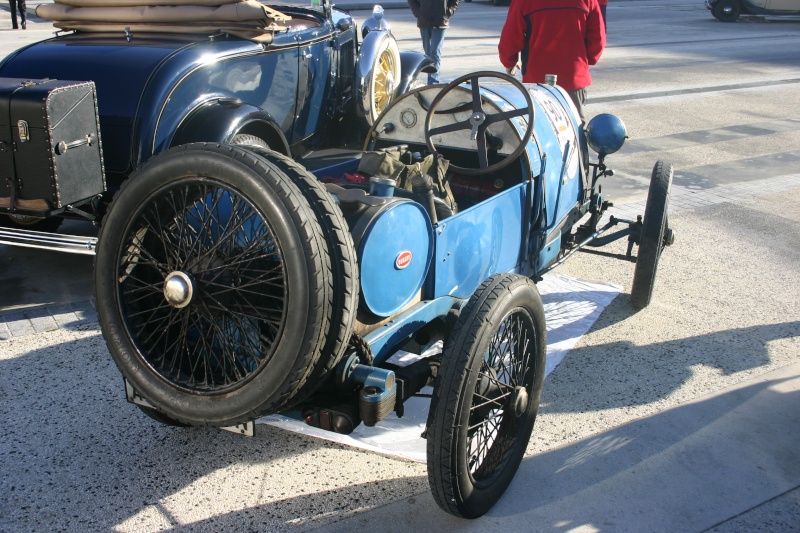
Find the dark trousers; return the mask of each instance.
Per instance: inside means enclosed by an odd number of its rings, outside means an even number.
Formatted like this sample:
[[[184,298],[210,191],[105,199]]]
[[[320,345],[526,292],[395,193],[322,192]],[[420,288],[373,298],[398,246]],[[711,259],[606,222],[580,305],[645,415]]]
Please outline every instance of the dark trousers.
[[[571,91],[567,91],[573,102],[579,114],[582,123],[585,123],[584,107],[586,100],[587,93],[585,88]]]
[[[26,0],[9,0],[9,5],[11,14],[12,24],[13,29],[18,29],[17,16],[17,10],[19,13],[20,22],[24,25],[26,24]]]

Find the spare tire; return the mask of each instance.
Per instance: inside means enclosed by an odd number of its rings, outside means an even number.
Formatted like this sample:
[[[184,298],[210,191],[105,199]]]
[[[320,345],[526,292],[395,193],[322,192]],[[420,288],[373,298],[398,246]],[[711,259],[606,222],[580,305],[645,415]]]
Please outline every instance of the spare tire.
[[[101,328],[115,363],[139,395],[171,419],[192,425],[229,426],[280,410],[303,387],[319,361],[330,327],[332,278],[325,237],[317,217],[299,188],[276,166],[244,148],[211,144],[191,144],[164,151],[131,175],[113,201],[101,228],[95,268],[95,291]]]
[[[295,404],[303,400],[314,391],[343,357],[348,345],[353,331],[359,300],[359,278],[358,259],[349,227],[339,206],[321,182],[304,167],[288,157],[265,148],[252,145],[245,147],[263,158],[291,180],[305,197],[316,217],[325,238],[332,274],[333,303],[330,324],[330,330],[319,362],[315,367],[305,386],[290,400],[290,404]]]

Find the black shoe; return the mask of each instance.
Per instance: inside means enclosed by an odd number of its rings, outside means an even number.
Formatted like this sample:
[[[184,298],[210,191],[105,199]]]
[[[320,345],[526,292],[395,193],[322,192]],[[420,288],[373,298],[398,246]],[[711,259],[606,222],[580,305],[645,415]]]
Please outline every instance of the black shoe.
[[[24,22],[22,22],[21,26],[23,30],[24,30],[28,29],[26,27],[26,23]]]

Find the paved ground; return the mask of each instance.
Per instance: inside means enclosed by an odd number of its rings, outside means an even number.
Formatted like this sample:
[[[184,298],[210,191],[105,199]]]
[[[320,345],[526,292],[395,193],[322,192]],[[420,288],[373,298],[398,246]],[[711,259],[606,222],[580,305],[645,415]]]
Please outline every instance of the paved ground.
[[[91,309],[91,258],[0,248],[0,419],[5,423],[0,446],[0,531],[179,531],[358,530],[366,527],[392,531],[436,530],[611,531],[800,531],[800,234],[798,154],[800,111],[799,25],[785,22],[717,24],[697,1],[612,2],[609,11],[614,32],[593,84],[591,112],[611,111],[623,117],[633,138],[610,162],[618,172],[608,187],[623,217],[640,213],[650,167],[657,158],[671,158],[677,170],[670,217],[678,241],[662,258],[653,304],[635,313],[627,301],[633,265],[580,253],[558,270],[562,273],[621,284],[625,289],[546,382],[542,410],[523,465],[505,497],[486,517],[470,523],[453,519],[437,510],[428,492],[425,467],[260,426],[252,440],[217,431],[163,427],[125,403],[120,376],[109,357]],[[447,76],[496,65],[494,47],[505,9],[478,2],[463,4],[445,46]],[[27,32],[0,31],[0,54],[53,31],[48,24],[33,19]],[[389,15],[404,49],[418,45],[415,29],[403,9]],[[0,14],[0,30],[11,26]]]

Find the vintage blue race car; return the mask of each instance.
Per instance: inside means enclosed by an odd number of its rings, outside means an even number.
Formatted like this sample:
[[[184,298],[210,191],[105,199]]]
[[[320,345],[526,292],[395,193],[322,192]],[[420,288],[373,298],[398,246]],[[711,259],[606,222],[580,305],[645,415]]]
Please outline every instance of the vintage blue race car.
[[[400,52],[379,7],[359,35],[351,16],[325,2],[319,8],[288,6],[264,6],[258,32],[241,35],[241,22],[189,22],[183,30],[163,24],[142,24],[137,10],[133,22],[113,23],[55,21],[59,27],[73,30],[13,52],[0,63],[0,77],[21,81],[41,79],[90,81],[95,84],[102,141],[102,155],[109,193],[116,191],[129,174],[159,152],[189,142],[205,141],[226,144],[254,144],[294,158],[325,146],[358,142],[382,110],[394,97],[419,84],[417,77],[433,65],[422,53]],[[33,203],[5,207],[0,200],[0,223],[31,229],[54,230],[65,216],[100,220],[109,196],[98,190],[67,206],[45,197],[46,206],[32,210]],[[25,180],[46,179],[23,174],[0,164],[4,186],[18,180],[16,199],[25,199]],[[55,148],[42,144],[41,158],[58,159]],[[9,199],[9,191],[0,188],[0,198]],[[16,135],[7,144],[25,142]],[[68,10],[64,17],[79,17]],[[11,100],[11,91],[0,100]]]
[[[539,407],[545,367],[546,333],[543,307],[535,283],[575,251],[628,238],[627,259],[636,262],[631,298],[637,309],[649,305],[661,252],[674,241],[667,214],[672,166],[659,160],[654,167],[644,215],[636,220],[600,219],[610,203],[600,194],[599,181],[613,174],[604,159],[621,147],[627,135],[623,123],[613,115],[599,115],[583,127],[567,93],[555,85],[524,85],[503,73],[478,72],[444,85],[416,88],[393,100],[373,123],[363,149],[345,161],[311,170],[274,149],[215,143],[187,143],[160,152],[135,171],[118,192],[102,222],[96,259],[95,292],[102,332],[125,381],[127,400],[165,424],[222,427],[249,434],[257,417],[282,411],[326,430],[348,434],[359,424],[373,425],[393,411],[402,416],[404,402],[430,384],[434,389],[426,431],[429,481],[437,503],[447,512],[464,517],[480,517],[500,498],[516,472],[525,451]],[[403,367],[390,358],[400,350],[419,353],[443,340],[443,352]]]

